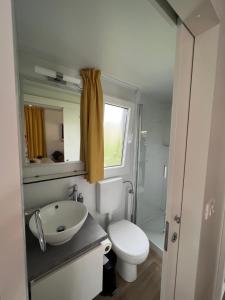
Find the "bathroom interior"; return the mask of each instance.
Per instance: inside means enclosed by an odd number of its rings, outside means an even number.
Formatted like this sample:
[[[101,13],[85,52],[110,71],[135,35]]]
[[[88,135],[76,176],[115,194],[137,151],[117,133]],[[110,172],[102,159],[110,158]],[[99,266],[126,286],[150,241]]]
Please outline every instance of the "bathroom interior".
[[[164,247],[170,136],[177,28],[176,16],[166,10],[156,0],[127,1],[79,0],[55,1],[15,0],[15,30],[17,57],[21,158],[23,182],[24,212],[26,228],[27,260],[27,273],[29,300],[49,300],[128,299],[159,300]],[[104,105],[104,177],[100,180],[87,180],[87,171],[80,155],[83,130],[84,122],[80,105],[82,99],[83,85],[80,70],[89,68],[101,71],[101,81]],[[106,266],[111,263],[113,271],[108,279]],[[51,236],[46,233],[54,227],[55,232]],[[91,142],[99,144],[97,135]],[[78,224],[74,227],[73,218]]]

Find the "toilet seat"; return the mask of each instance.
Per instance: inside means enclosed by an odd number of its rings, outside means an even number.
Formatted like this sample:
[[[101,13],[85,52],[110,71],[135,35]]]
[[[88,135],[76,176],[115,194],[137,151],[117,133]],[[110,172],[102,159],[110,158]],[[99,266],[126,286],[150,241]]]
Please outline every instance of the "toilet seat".
[[[147,258],[149,251],[149,241],[145,233],[136,225],[127,220],[122,220],[109,225],[108,229],[108,233],[113,245],[113,249],[119,258],[130,264],[138,264],[143,262]]]

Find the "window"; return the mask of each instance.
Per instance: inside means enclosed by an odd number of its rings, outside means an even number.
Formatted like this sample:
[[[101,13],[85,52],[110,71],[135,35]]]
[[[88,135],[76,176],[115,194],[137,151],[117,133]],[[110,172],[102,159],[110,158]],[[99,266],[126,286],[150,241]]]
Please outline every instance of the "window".
[[[124,163],[125,148],[125,144],[128,121],[128,108],[123,107],[110,104],[105,104],[104,125],[104,167],[111,167],[120,166]]]

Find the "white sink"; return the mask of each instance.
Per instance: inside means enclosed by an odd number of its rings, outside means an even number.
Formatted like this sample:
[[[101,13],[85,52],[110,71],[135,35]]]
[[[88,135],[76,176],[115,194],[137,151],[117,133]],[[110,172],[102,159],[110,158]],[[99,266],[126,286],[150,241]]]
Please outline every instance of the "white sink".
[[[87,207],[84,204],[70,200],[66,201],[60,201],[52,203],[40,209],[40,214],[44,235],[47,243],[51,245],[60,245],[65,243],[72,239],[72,238],[80,229],[84,223],[87,217],[88,213]],[[35,221],[35,216],[33,215],[29,221],[29,225],[30,229],[34,236],[38,238],[38,234]]]

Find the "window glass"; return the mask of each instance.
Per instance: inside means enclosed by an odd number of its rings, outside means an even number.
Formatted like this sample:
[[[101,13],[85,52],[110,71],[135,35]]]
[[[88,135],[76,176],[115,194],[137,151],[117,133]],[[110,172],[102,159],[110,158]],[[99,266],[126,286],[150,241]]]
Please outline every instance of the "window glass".
[[[129,109],[109,104],[105,104],[104,125],[104,166],[106,167],[121,166],[123,162],[124,149],[127,123],[128,110]]]

